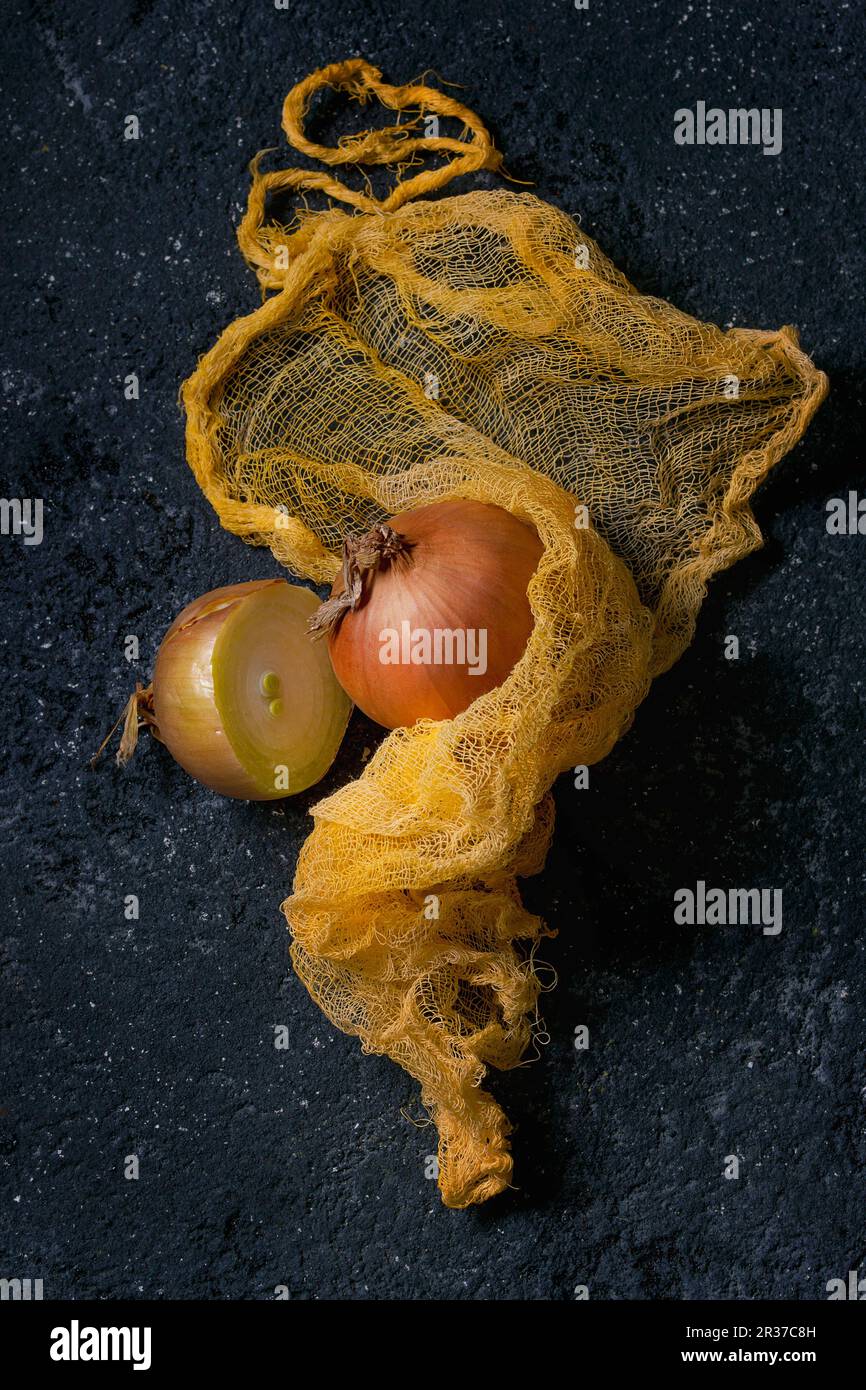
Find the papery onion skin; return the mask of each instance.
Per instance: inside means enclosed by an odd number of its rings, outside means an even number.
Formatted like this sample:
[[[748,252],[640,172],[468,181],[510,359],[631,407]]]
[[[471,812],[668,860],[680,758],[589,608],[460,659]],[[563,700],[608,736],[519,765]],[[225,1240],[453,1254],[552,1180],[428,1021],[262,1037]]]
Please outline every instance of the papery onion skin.
[[[248,596],[257,590],[285,583],[281,578],[269,578],[260,580],[246,581],[216,588],[207,592],[193,600],[178,613],[165,634],[163,642],[180,628],[209,612],[223,608]]]
[[[278,779],[274,772],[281,756],[278,750],[271,760],[250,756],[250,713],[241,706],[232,708],[220,694],[221,674],[234,661],[251,661],[249,645],[232,642],[232,630],[241,616],[254,618],[258,610],[281,619],[284,610],[289,632],[296,630],[298,649],[305,660],[305,626],[318,601],[309,591],[276,579],[227,586],[204,595],[185,608],[170,627],[160,647],[153,677],[153,710],[157,735],[188,774],[218,793],[238,799],[273,800],[301,791],[325,774],[337,751],[352,707],[338,685],[329,666],[321,660],[312,673],[321,692],[321,729],[299,770],[294,738],[286,738],[294,753],[285,778]],[[273,727],[277,741],[282,728],[291,731],[293,690],[288,688],[279,712],[282,719]],[[249,687],[258,677],[258,667],[280,666],[281,652],[275,649],[272,662],[256,653],[256,671],[239,673]],[[268,701],[268,696],[252,691],[247,699]],[[240,605],[254,605],[242,616]],[[311,673],[298,670],[298,679]]]
[[[438,720],[456,717],[479,696],[501,685],[524,652],[534,622],[526,589],[544,551],[535,529],[493,504],[454,499],[403,512],[391,518],[386,527],[406,541],[407,552],[387,559],[366,574],[358,606],[344,610],[329,631],[329,647],[336,676],[355,704],[374,721],[390,729],[409,726],[423,718]],[[406,620],[412,630],[469,630],[486,633],[486,672],[470,675],[466,664],[386,664],[381,661],[383,631],[399,631]],[[332,599],[339,599],[346,587],[343,575],[333,585]]]

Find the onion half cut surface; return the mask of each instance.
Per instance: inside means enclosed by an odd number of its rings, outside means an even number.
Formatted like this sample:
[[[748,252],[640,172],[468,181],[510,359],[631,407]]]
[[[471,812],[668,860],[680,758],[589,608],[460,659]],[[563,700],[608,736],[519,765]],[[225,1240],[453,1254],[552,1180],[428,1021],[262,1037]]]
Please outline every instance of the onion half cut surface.
[[[154,713],[160,737],[177,761],[194,777],[226,796],[256,800],[278,799],[304,790],[321,779],[336,757],[351,711],[351,702],[337,682],[325,645],[310,643],[306,625],[318,606],[318,598],[308,590],[277,579],[236,585],[207,594],[183,611],[169,630],[159,651],[153,681]]]

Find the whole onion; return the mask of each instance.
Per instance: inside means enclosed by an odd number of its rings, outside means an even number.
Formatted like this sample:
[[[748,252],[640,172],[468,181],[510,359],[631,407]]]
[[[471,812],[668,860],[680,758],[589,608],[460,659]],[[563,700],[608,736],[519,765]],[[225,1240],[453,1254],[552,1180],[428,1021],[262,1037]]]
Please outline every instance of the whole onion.
[[[349,537],[344,546],[343,571],[310,626],[314,634],[327,633],[334,672],[349,696],[368,716],[386,728],[409,726],[423,718],[439,720],[455,717],[481,695],[501,685],[523,653],[534,622],[526,591],[543,551],[536,531],[499,506],[456,498],[404,512],[359,537]]]

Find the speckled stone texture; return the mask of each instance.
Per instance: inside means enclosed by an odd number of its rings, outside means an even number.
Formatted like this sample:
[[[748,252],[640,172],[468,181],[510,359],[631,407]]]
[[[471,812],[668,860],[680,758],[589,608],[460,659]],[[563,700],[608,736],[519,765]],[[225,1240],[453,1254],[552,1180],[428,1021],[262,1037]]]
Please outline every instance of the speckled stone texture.
[[[864,537],[827,535],[825,501],[866,486],[862,462],[864,46],[859,7],[821,0],[779,5],[591,0],[585,13],[566,0],[522,4],[309,0],[168,4],[168,0],[60,5],[34,0],[4,13],[3,495],[45,499],[43,544],[0,536],[3,602],[2,1115],[0,1119],[0,1275],[43,1278],[46,1297],[270,1298],[281,1284],[297,1299],[571,1299],[578,1284],[600,1299],[824,1298],[826,1282],[866,1263],[863,890]],[[278,142],[283,94],[314,67],[361,53],[397,83],[435,67],[490,124],[510,173],[573,214],[640,288],[723,325],[799,326],[804,346],[831,377],[831,396],[805,439],[757,499],[767,547],[714,584],[692,650],[652,691],[628,736],[579,792],[561,779],[556,850],[525,896],[560,932],[542,952],[559,977],[543,1008],[551,1041],[534,1064],[490,1083],[515,1122],[516,1190],[465,1214],[444,1210],[424,1164],[434,1145],[410,1077],[331,1028],[288,969],[286,927],[279,911],[318,790],[278,806],[232,804],[195,785],[149,740],[126,772],[86,762],[180,606],[215,585],[276,573],[273,559],[220,531],[185,464],[177,388],[224,326],[259,302],[233,241],[253,152]],[[675,145],[674,111],[697,103],[783,109],[783,152]],[[697,883],[783,889],[783,931],[675,925],[673,891]],[[357,773],[378,734],[358,716],[324,791]],[[316,129],[329,138],[359,119],[327,101]],[[139,664],[124,660],[126,634],[140,638]],[[124,400],[123,378],[135,372],[141,399]],[[141,140],[123,140],[128,114],[139,116]],[[724,660],[726,635],[739,636],[740,660]],[[290,1049],[275,1050],[274,1024],[288,1027]],[[139,897],[140,920],[125,920],[126,895]],[[740,1178],[723,1178],[727,1155],[740,1157]],[[591,1030],[587,1052],[572,1045],[579,1024]],[[123,1178],[129,1154],[140,1160],[138,1181]]]

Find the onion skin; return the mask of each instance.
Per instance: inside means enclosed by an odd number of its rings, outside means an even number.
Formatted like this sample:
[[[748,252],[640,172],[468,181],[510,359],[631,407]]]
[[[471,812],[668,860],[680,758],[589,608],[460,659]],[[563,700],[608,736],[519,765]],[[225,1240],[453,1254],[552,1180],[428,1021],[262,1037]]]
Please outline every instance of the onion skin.
[[[181,767],[193,777],[220,794],[237,798],[259,799],[259,790],[235,755],[225,735],[214,700],[212,665],[213,647],[232,606],[227,604],[209,615],[173,625],[160,647],[153,676],[153,702],[158,736]]]
[[[215,611],[248,596],[257,590],[278,585],[285,582],[278,578],[242,582],[217,588],[207,592],[186,605],[175,618],[163,638],[163,643],[180,628],[210,611]]]
[[[253,710],[262,722],[255,701],[268,702],[268,696],[247,690],[261,668],[279,667],[286,654],[275,649],[272,658],[250,647],[249,633],[259,612],[272,624],[283,620],[306,656],[305,624],[316,605],[316,596],[281,579],[241,583],[211,591],[184,608],[170,627],[158,651],[152,686],[154,731],[185,772],[220,794],[239,799],[272,800],[303,790],[324,775],[337,752],[352,707],[326,662],[319,659],[297,677],[308,676],[304,693],[308,698],[312,681],[321,697],[321,738],[313,745],[309,759],[290,769],[294,781],[283,787],[275,782],[274,767],[282,759],[278,749],[281,730],[286,730],[286,746],[298,759],[292,732],[294,690],[286,680],[286,696],[273,727],[276,743],[257,756]],[[234,663],[241,663],[238,673],[244,699],[231,702],[224,691],[232,685],[224,677],[236,673]],[[309,697],[304,708],[309,725]]]
[[[503,509],[490,504],[454,499],[407,511],[392,518],[380,532],[390,529],[407,543],[401,554],[384,556],[377,568],[367,571],[356,607],[348,607],[319,629],[329,627],[329,647],[336,676],[355,704],[372,719],[388,729],[409,726],[421,719],[441,720],[455,717],[477,698],[502,684],[524,651],[534,622],[526,590],[544,550],[534,529]],[[472,630],[486,633],[486,671],[470,675],[466,664],[383,664],[383,631],[401,632],[406,621],[412,630]],[[332,600],[347,601],[346,572],[333,585]]]

